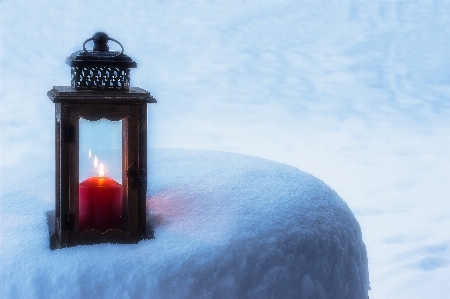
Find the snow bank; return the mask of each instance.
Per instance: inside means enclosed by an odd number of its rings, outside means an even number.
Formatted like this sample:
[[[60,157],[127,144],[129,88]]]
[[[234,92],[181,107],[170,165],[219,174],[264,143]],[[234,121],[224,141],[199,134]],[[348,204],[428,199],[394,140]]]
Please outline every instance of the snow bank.
[[[155,239],[142,241],[136,245],[105,244],[64,249],[53,251],[49,249],[46,213],[53,208],[53,163],[49,161],[35,161],[31,169],[21,175],[18,169],[24,164],[1,167],[0,236],[0,293],[3,298],[324,298],[367,298],[369,284],[367,256],[359,225],[346,204],[336,193],[317,178],[289,166],[254,157],[227,153],[184,150],[151,150],[149,154],[148,220],[155,228]]]

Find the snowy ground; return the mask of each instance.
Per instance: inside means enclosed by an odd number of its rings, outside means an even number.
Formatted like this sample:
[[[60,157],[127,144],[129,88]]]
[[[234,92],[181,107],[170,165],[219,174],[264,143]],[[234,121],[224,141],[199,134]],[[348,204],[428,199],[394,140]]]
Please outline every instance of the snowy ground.
[[[53,178],[52,170],[42,165],[22,175],[14,167],[27,164],[23,163],[2,167],[1,178],[5,185],[3,195],[5,199],[0,215],[3,221],[1,228],[0,291],[2,298],[195,298],[243,298],[366,299],[369,286],[367,255],[358,223],[349,208],[335,192],[318,179],[295,168],[261,158],[229,153],[173,149],[154,149],[149,152],[148,221],[154,229],[155,239],[141,241],[138,245],[109,245],[82,246],[51,251],[45,214],[53,208],[54,193],[47,188]],[[21,190],[20,183],[23,179],[30,183]],[[41,159],[40,165],[51,164],[49,160]]]
[[[332,187],[346,201],[360,223],[368,254],[372,298],[450,298],[450,248],[450,1],[354,1],[191,1],[182,2],[114,1],[0,1],[1,50],[1,78],[0,135],[1,165],[15,164],[27,159],[32,169],[39,157],[51,158],[53,154],[53,104],[46,98],[46,92],[54,85],[69,85],[70,69],[64,63],[65,57],[80,49],[84,40],[100,29],[123,43],[125,52],[138,62],[138,69],[132,71],[132,85],[149,89],[159,102],[149,108],[150,119],[149,146],[159,148],[185,148],[227,151],[259,156],[291,165],[316,176]],[[2,195],[0,209],[5,204]]]

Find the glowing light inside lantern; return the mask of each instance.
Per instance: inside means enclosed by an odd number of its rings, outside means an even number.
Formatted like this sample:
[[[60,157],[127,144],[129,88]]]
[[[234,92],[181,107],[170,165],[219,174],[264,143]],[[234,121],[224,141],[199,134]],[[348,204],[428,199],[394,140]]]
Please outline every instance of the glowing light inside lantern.
[[[97,157],[95,155],[94,160],[94,168],[98,168],[98,166],[99,166]]]
[[[89,150],[88,155],[89,158],[92,158],[92,155],[91,150]]]

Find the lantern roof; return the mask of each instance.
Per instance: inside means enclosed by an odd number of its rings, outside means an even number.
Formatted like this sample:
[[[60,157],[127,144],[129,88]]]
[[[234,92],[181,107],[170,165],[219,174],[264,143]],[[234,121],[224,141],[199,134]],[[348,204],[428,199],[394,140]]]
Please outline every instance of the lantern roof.
[[[83,44],[83,49],[74,53],[66,59],[66,63],[71,67],[71,86],[76,90],[101,90],[110,91],[114,90],[127,91],[130,87],[130,69],[138,67],[136,62],[122,52],[125,50],[120,42],[110,37],[105,32],[96,32],[93,37],[86,40]],[[108,40],[116,43],[121,47],[121,51],[109,51]],[[92,50],[87,50],[85,46],[90,41],[94,41],[94,46]]]
[[[80,50],[73,53],[66,59],[66,64],[72,67],[106,67],[129,68],[136,68],[137,66],[136,62],[132,60],[129,56],[123,53],[124,49],[121,43],[110,37],[105,32],[96,32],[93,37],[86,40],[83,44],[83,50]],[[108,41],[111,40],[121,46],[121,51],[109,51]],[[90,41],[94,41],[94,46],[92,50],[86,50],[85,44]]]

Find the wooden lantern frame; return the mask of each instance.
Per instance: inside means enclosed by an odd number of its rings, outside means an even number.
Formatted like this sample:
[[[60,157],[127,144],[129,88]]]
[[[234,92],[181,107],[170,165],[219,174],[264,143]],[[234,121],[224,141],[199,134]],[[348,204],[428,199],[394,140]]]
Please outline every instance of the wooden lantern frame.
[[[56,86],[48,92],[48,96],[55,105],[55,141],[56,145],[55,154],[56,165],[55,216],[55,232],[50,241],[52,249],[75,246],[80,244],[113,243],[136,243],[146,237],[146,200],[147,178],[147,103],[157,103],[149,92],[137,87],[132,87],[127,91],[112,91],[76,90],[70,86]],[[122,223],[120,229],[110,229],[103,233],[93,229],[80,232],[79,220],[79,123],[80,117],[94,122],[103,118],[113,121],[122,120],[122,170],[123,206]]]

